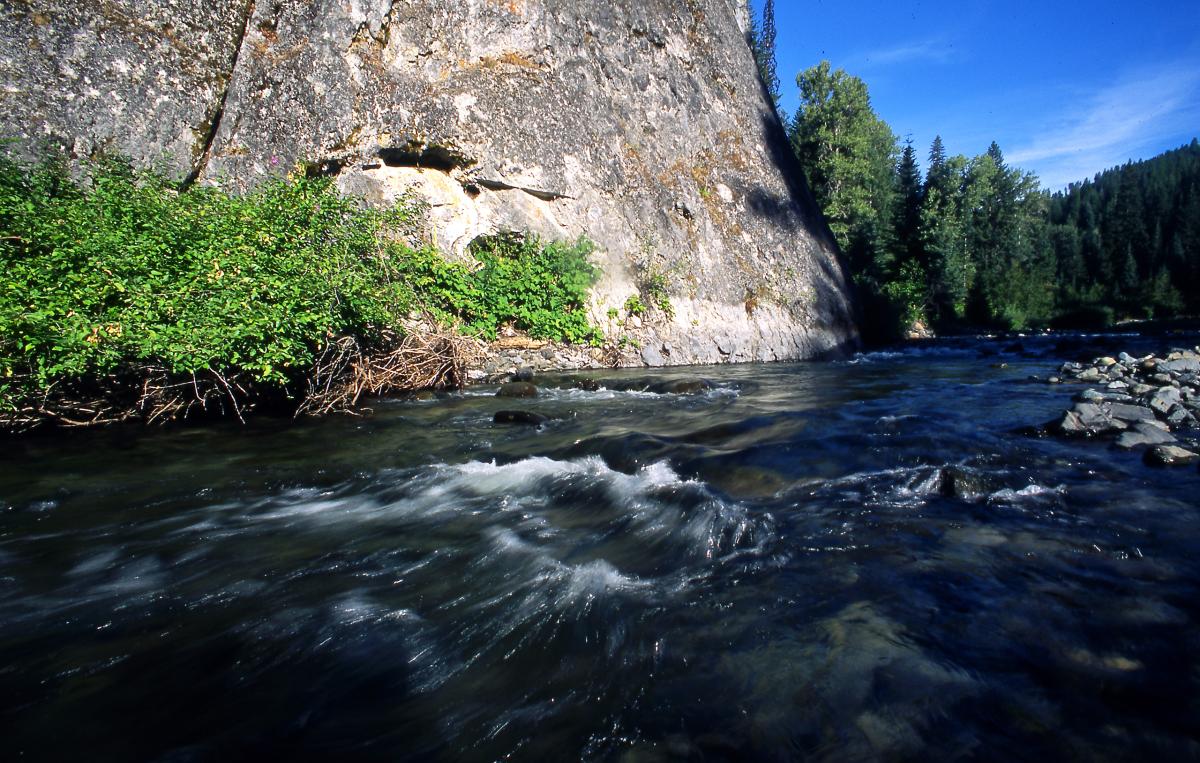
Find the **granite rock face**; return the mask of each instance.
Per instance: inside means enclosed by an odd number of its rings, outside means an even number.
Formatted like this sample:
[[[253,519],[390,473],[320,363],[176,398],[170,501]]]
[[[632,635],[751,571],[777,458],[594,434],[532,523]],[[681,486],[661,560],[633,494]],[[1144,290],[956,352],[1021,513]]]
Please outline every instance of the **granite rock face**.
[[[204,155],[222,115],[222,105],[244,39],[250,0],[210,0],[202,4],[177,0],[0,0],[0,136],[19,139],[31,154],[45,144],[64,147],[75,157],[106,151],[122,153],[148,164],[160,164],[181,177],[198,174],[204,165]]]
[[[745,43],[746,9],[740,0],[468,0],[446,4],[429,0],[220,0],[198,5],[169,0],[74,2],[66,0],[0,0],[4,21],[0,37],[5,104],[0,131],[60,143],[78,155],[109,148],[205,182],[240,189],[298,167],[335,176],[339,188],[379,204],[413,193],[429,203],[429,235],[448,256],[463,257],[474,238],[504,231],[533,231],[549,238],[590,237],[604,275],[593,294],[592,314],[613,340],[625,336],[640,343],[643,363],[668,364],[804,358],[854,348],[858,339],[848,278],[797,169]],[[628,317],[620,307],[638,292],[669,297],[670,308]]]

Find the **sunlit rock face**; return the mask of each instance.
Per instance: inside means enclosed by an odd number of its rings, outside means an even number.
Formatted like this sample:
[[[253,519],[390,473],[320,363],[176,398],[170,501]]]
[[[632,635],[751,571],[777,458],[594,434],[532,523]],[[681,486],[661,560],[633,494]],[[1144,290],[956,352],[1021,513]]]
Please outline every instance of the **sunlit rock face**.
[[[200,4],[167,0],[7,1],[0,38],[4,104],[0,127],[8,135],[64,145],[77,156],[111,149],[192,179],[237,190],[296,169],[333,175],[340,189],[380,204],[410,193],[429,202],[428,236],[447,256],[462,257],[475,237],[506,231],[534,231],[547,238],[588,237],[598,245],[594,261],[604,270],[590,308],[611,339],[636,339],[642,361],[652,365],[803,358],[849,349],[858,342],[849,282],[761,86],[745,39],[746,13],[739,0],[472,0],[450,3],[427,0],[221,0]],[[631,318],[622,307],[638,291],[646,303],[670,303]]]

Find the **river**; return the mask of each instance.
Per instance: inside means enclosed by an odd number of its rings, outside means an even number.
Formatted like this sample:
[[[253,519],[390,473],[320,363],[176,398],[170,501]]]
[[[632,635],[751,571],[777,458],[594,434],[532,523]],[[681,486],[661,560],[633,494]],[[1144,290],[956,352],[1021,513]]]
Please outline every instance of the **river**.
[[[600,372],[544,379],[543,396],[527,401],[497,399],[494,385],[426,400],[376,400],[371,415],[310,421],[59,435],[8,442],[0,462],[0,756],[5,759],[170,760],[697,760],[1196,759],[1200,754],[1200,478],[1196,468],[1156,469],[1105,442],[1030,437],[1018,429],[1054,418],[1080,387],[1037,383],[1064,360],[1198,342],[1099,335],[1088,339],[948,340],[833,362]],[[699,395],[642,391],[650,382],[698,376],[715,386]],[[493,425],[494,412],[515,407],[552,417],[542,428]],[[599,392],[570,388],[582,376],[602,381]]]

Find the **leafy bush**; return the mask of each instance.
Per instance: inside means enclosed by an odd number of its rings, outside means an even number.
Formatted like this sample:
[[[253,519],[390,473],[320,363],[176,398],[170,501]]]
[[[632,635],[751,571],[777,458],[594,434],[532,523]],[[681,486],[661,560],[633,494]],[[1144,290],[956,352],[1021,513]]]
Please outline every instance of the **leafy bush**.
[[[178,375],[201,371],[248,372],[259,381],[280,385],[311,363],[312,353],[330,337],[396,324],[414,301],[381,243],[383,231],[413,211],[403,206],[387,212],[364,211],[336,193],[327,179],[276,180],[241,198],[204,187],[178,194],[163,177],[135,171],[121,160],[107,159],[92,165],[83,186],[72,183],[61,165],[50,162],[30,170],[5,157],[0,158],[0,257],[0,369],[8,380],[2,393],[9,400],[64,380],[113,374],[129,363],[153,362]]]
[[[640,287],[645,293],[652,304],[658,308],[670,321],[674,316],[674,309],[667,292],[668,284],[666,275],[652,268],[641,280]]]
[[[911,327],[925,319],[925,285],[927,281],[924,269],[917,262],[908,262],[901,267],[897,276],[882,286],[882,294],[892,303],[892,311],[900,316],[896,331],[899,336],[904,336]]]
[[[408,203],[389,210],[369,210],[340,195],[327,178],[274,179],[243,197],[200,186],[181,192],[160,175],[135,170],[122,159],[103,159],[86,166],[82,183],[73,182],[61,161],[27,166],[0,152],[0,410],[12,411],[65,386],[113,381],[139,386],[148,366],[180,378],[204,372],[287,393],[312,370],[319,354],[335,336],[353,336],[365,348],[398,330],[411,311],[427,308],[484,336],[494,337],[498,326],[509,321],[539,337],[597,342],[598,332],[587,323],[582,304],[598,273],[587,261],[589,243],[542,245],[533,238],[482,243],[475,253],[484,266],[477,271],[446,262],[430,250],[411,250],[388,235],[412,222],[418,211]]]
[[[640,295],[635,293],[630,295],[626,300],[624,304],[624,309],[628,315],[641,315],[645,313],[647,308],[641,299]]]
[[[494,340],[501,326],[508,323],[534,337],[600,346],[604,334],[589,323],[586,308],[587,293],[601,272],[586,259],[594,248],[588,240],[580,239],[574,243],[542,242],[535,235],[509,234],[477,238],[468,249],[480,266],[476,269],[444,260],[431,251],[416,252],[400,266],[404,275],[417,291],[426,307],[448,322],[458,322],[463,331]]]

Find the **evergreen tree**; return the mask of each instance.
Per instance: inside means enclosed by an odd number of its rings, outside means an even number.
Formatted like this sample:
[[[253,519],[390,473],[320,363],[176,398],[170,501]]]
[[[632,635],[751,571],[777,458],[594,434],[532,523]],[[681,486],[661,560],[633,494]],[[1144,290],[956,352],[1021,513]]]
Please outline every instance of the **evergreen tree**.
[[[936,135],[931,145],[929,156],[929,166],[926,175],[926,185],[944,185],[949,179],[945,177],[947,156],[941,136]]]
[[[886,247],[877,245],[879,236],[886,235],[890,227],[889,215],[894,194],[893,177],[896,140],[889,127],[873,111],[865,83],[840,69],[833,72],[828,60],[797,75],[801,101],[790,129],[792,145],[839,245],[845,250],[868,248],[873,255],[887,251]],[[873,266],[882,265],[884,261],[873,257],[868,264]]]
[[[854,276],[877,323],[866,330],[894,331],[899,318],[884,317],[899,309],[884,291],[884,285],[895,279],[898,270],[895,255],[893,208],[895,204],[897,141],[889,126],[875,114],[864,82],[824,61],[797,76],[801,102],[790,127],[791,143],[839,247],[848,255]]]
[[[748,33],[761,80],[782,120],[784,115],[780,108],[781,89],[777,70],[776,47],[777,28],[775,19],[774,0],[765,0],[762,12],[762,19],[760,23],[751,16],[751,27]]]
[[[920,245],[920,214],[924,188],[914,149],[911,140],[907,140],[901,154],[896,171],[898,201],[894,224],[899,258],[905,261],[916,261],[924,268],[923,256]]]
[[[793,147],[840,248],[847,254],[867,310],[877,329],[891,319],[901,326],[923,316],[944,327],[964,322],[1009,327],[1045,323],[1059,315],[1098,308],[1123,316],[1200,314],[1200,140],[1144,162],[1130,163],[1072,185],[1053,195],[1041,190],[1036,176],[1008,164],[999,145],[993,141],[979,157],[949,156],[940,135],[933,140],[923,184],[912,142],[898,152],[896,137],[872,109],[865,83],[823,61],[797,76],[801,104],[788,129]]]

